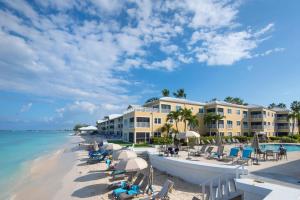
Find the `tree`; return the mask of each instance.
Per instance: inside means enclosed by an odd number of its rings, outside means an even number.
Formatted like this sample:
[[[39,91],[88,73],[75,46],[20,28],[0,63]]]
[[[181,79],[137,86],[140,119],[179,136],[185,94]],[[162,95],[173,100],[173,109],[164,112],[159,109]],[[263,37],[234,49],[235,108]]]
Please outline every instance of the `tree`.
[[[289,118],[293,120],[293,127],[296,122],[298,126],[298,132],[300,135],[300,101],[293,101],[291,104],[290,109],[291,107],[292,112],[289,116]]]
[[[160,92],[162,92],[162,96],[165,97],[169,97],[170,93],[171,92],[167,89],[164,89]]]
[[[279,108],[284,108],[282,109],[286,108],[286,104],[282,103],[277,104],[273,103],[271,103],[268,107],[269,109],[276,108],[276,107]]]
[[[219,130],[219,121],[225,118],[224,116],[219,114],[215,114],[213,117],[213,121],[215,121],[217,125],[217,134],[220,141],[221,138]]]
[[[200,123],[197,115],[192,115],[188,120],[188,125],[192,131],[193,130],[200,128]],[[200,131],[198,130],[197,130],[198,132]]]
[[[76,124],[73,129],[75,131],[79,131],[80,128],[90,126],[86,124]]]
[[[187,124],[188,120],[192,117],[192,113],[191,109],[183,108],[182,110],[182,107],[179,111],[180,115],[180,120],[184,122],[184,130],[186,133],[187,129]]]
[[[286,108],[286,104],[282,103],[279,103],[277,106],[277,107],[282,108],[286,109],[284,108]]]
[[[209,101],[217,101],[219,99],[215,98],[213,98]]]
[[[149,103],[155,101],[159,99],[158,97],[151,97],[153,98],[149,98],[145,103]]]
[[[169,133],[170,135],[173,125],[169,123],[165,123],[161,128],[162,133],[163,132],[166,132],[168,137],[170,136]]]
[[[248,104],[244,102],[244,100],[238,97],[233,97],[229,96],[225,98],[224,101],[229,103],[241,105],[248,105]]]
[[[300,101],[294,101],[292,102],[290,107],[292,111],[299,112],[300,112]]]
[[[297,120],[297,113],[293,111],[293,113],[292,111],[289,115],[288,113],[288,121],[292,120],[292,135],[294,132],[295,128],[295,124]]]
[[[178,127],[178,123],[180,119],[180,112],[178,111],[172,111],[167,115],[167,119],[168,121],[173,120],[175,122],[176,130],[174,130],[178,133],[179,132]]]
[[[275,103],[271,103],[268,107],[270,109],[271,109],[277,106]]]
[[[186,94],[184,89],[179,89],[175,92],[173,92],[173,95],[177,98],[186,98]]]
[[[209,134],[211,137],[211,126],[213,121],[214,113],[206,113],[204,116],[204,123],[209,129]]]

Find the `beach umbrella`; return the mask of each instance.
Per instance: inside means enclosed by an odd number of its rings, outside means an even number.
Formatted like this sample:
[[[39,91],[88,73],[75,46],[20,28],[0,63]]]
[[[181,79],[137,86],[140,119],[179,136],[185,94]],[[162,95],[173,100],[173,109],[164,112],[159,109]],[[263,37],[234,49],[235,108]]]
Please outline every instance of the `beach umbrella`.
[[[137,155],[134,151],[128,150],[121,150],[113,152],[113,154],[112,155],[114,160],[122,160],[126,159],[135,158],[137,157]]]
[[[147,189],[146,193],[149,193],[150,190],[152,194],[153,193],[153,189],[152,184],[153,186],[153,180],[154,174],[152,165],[150,165],[149,170],[149,177],[148,181],[149,181],[148,185],[148,189]]]
[[[116,170],[124,170],[128,172],[133,171],[139,171],[144,169],[148,167],[148,165],[146,161],[144,159],[140,158],[136,157],[138,158],[133,158],[129,159],[121,160],[120,161],[115,167]]]
[[[117,144],[112,143],[108,143],[104,148],[106,150],[108,150],[113,151],[122,149],[122,146],[121,146]]]
[[[257,152],[257,151],[259,148],[259,142],[258,133],[255,133],[253,138],[251,146],[252,146],[255,151],[256,154]]]

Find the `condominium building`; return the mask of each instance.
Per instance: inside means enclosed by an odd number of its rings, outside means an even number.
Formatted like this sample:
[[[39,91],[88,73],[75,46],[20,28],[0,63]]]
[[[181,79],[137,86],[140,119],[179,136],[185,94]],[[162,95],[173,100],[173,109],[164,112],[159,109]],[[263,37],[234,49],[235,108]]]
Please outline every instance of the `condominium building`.
[[[103,120],[99,120],[97,124],[100,133],[109,134],[122,135],[123,140],[134,143],[138,143],[149,142],[152,137],[160,137],[164,134],[161,130],[162,126],[166,123],[172,124],[174,128],[181,132],[185,131],[185,126],[183,122],[179,121],[176,123],[167,119],[167,115],[172,111],[178,110],[182,108],[186,108],[191,110],[193,115],[197,115],[200,125],[196,131],[203,135],[216,135],[218,132],[225,136],[250,136],[257,132],[263,133],[269,136],[281,136],[298,133],[298,128],[297,123],[287,119],[287,117],[290,111],[286,109],[278,109],[280,108],[269,109],[262,106],[252,105],[239,105],[221,101],[214,101],[205,103],[183,99],[168,97],[163,97],[161,98],[142,105],[129,105],[126,111],[121,115],[114,115],[106,116]],[[218,121],[218,125],[214,122],[207,124],[204,123],[204,117],[206,113],[213,113],[220,114],[224,118]],[[190,126],[186,126],[187,130],[190,130]]]
[[[122,135],[123,127],[123,115],[121,114],[113,114],[111,115],[106,116],[101,120],[99,120],[96,122],[98,130],[101,134],[106,134],[120,136]]]

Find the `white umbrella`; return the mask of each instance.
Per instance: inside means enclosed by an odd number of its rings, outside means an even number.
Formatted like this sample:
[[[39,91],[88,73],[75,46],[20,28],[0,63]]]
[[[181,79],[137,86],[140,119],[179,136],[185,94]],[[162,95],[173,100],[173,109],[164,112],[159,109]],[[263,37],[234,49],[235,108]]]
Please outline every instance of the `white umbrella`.
[[[112,155],[114,160],[122,160],[126,159],[135,158],[137,157],[137,155],[134,151],[128,150],[118,150],[120,151],[115,151]]]
[[[122,149],[122,146],[121,146],[117,144],[111,143],[109,143],[103,148],[107,150],[112,150],[113,151]]]
[[[200,134],[194,131],[187,131],[185,132],[179,133],[177,136],[178,139],[185,139],[191,137],[200,138]]]
[[[134,158],[123,160],[121,160],[115,167],[116,170],[124,170],[128,172],[133,171],[139,171],[144,169],[148,167],[148,165],[146,161],[144,159],[140,158],[136,157],[138,158]]]
[[[98,130],[97,127],[93,126],[88,126],[86,127],[82,127],[78,129],[81,131],[94,131]]]

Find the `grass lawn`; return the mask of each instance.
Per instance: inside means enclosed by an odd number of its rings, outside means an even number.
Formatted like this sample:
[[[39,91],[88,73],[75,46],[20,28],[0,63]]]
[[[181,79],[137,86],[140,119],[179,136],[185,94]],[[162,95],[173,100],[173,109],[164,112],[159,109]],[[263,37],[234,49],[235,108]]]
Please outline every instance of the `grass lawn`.
[[[132,143],[121,141],[123,140],[107,140],[108,143],[112,143],[121,145],[122,146],[131,146],[132,144]],[[142,144],[135,144],[134,147],[150,147],[151,145],[144,143],[140,143]]]

